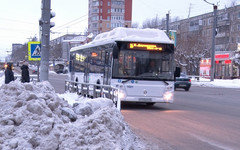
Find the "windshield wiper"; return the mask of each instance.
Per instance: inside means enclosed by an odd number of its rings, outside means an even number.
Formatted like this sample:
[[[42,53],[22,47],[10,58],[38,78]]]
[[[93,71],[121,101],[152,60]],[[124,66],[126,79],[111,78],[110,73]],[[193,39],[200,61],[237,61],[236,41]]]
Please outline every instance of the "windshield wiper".
[[[124,80],[126,81],[122,81],[122,83],[125,83],[131,80],[129,79]]]
[[[169,85],[169,83],[164,80],[161,80],[167,85]]]

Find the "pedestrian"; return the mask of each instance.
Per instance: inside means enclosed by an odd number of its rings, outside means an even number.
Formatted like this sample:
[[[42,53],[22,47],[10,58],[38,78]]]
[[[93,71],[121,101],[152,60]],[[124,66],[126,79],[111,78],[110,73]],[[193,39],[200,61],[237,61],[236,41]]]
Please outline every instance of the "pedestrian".
[[[9,62],[8,64],[7,62],[7,66],[5,72],[5,84],[7,84],[11,82],[12,81],[14,81],[14,74],[12,70],[13,68],[13,64]]]
[[[29,67],[28,69],[28,63],[26,62],[25,61],[21,67],[22,72],[21,75],[21,81],[22,83],[29,82],[30,82],[29,69],[28,71]]]

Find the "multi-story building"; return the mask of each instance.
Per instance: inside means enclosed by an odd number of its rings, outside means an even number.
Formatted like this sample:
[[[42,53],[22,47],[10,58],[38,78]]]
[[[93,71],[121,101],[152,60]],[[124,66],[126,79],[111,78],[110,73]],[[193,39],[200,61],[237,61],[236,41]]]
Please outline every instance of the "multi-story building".
[[[215,39],[215,78],[222,78],[239,77],[239,64],[234,63],[233,60],[234,56],[240,51],[239,47],[240,43],[240,5],[232,7],[223,9],[217,11],[217,29]],[[197,42],[198,40],[199,47],[195,44],[194,46],[201,50],[206,49],[209,53],[209,55],[205,55],[205,58],[210,56],[212,49],[213,24],[214,15],[215,14],[211,13],[205,14],[189,18],[173,22],[170,24],[170,28],[177,31],[177,39],[178,43],[188,40],[190,36],[192,41],[195,36]]]
[[[50,47],[51,45],[50,55],[50,60],[56,60],[56,59],[65,61],[69,61],[69,56],[70,52],[69,52],[71,48],[77,46],[82,45],[87,42],[87,37],[83,35],[69,34],[67,34],[50,41]]]
[[[132,17],[132,0],[89,0],[88,25],[88,30],[89,34],[93,32],[94,36],[100,33],[112,30],[113,28],[120,27],[131,27]]]

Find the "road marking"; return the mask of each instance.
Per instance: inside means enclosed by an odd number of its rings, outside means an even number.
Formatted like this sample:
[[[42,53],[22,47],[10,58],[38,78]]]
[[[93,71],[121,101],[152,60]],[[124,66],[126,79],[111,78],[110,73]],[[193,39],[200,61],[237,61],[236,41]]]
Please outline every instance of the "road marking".
[[[233,150],[233,149],[223,145],[215,141],[208,139],[205,137],[200,136],[190,133],[189,132],[190,135],[201,141],[209,144],[210,145],[220,149],[229,150]]]

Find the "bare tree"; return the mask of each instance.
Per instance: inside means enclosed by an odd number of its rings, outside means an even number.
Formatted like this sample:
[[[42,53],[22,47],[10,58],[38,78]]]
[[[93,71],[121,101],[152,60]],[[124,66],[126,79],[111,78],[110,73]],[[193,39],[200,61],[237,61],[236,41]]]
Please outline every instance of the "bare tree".
[[[139,23],[135,22],[133,22],[131,26],[133,28],[139,28]]]
[[[206,58],[210,56],[210,50],[205,48],[204,45],[204,39],[198,34],[189,34],[185,37],[183,36],[178,37],[177,42],[178,40],[178,44],[176,48],[175,57],[176,64],[181,67],[183,71],[190,75],[198,75],[199,73],[200,62],[201,58]]]
[[[161,22],[159,18],[158,19],[158,15],[157,14],[155,18],[145,20],[142,25],[144,29],[145,28],[159,28],[161,24]]]
[[[237,1],[239,0],[232,0],[230,3],[230,7],[233,7],[237,5]]]
[[[23,44],[21,48],[18,48],[17,51],[16,49],[12,55],[12,59],[14,62],[26,60],[28,59],[28,46],[26,42],[25,44]]]
[[[50,54],[50,58],[53,60],[54,60],[58,59],[62,57],[62,47],[61,43],[57,43],[59,44],[55,44],[51,46]]]

